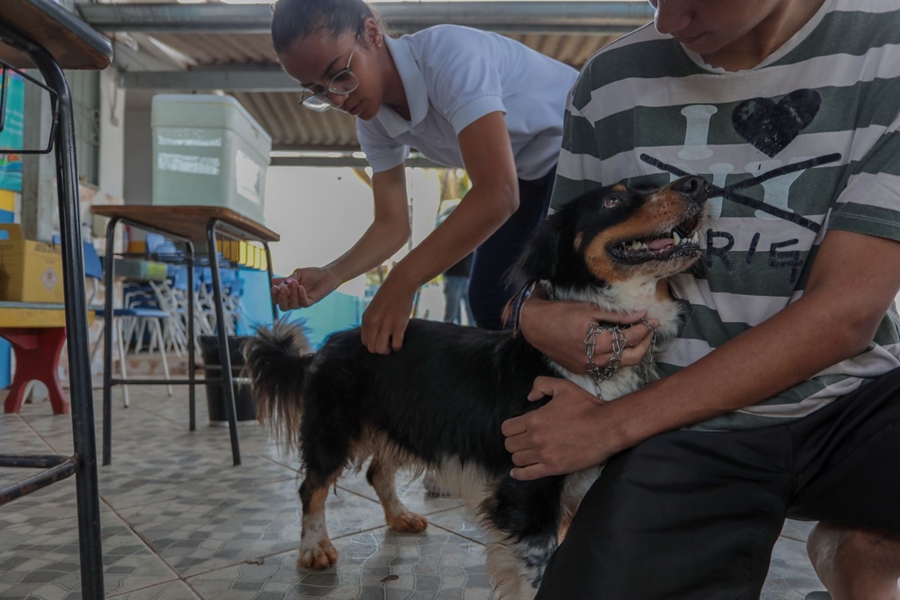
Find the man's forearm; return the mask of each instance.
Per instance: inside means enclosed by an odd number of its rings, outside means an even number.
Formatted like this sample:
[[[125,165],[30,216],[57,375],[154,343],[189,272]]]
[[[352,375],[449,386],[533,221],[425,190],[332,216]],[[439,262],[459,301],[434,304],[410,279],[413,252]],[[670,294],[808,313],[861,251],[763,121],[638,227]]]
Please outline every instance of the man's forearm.
[[[874,325],[869,326],[837,321],[832,303],[826,302],[819,296],[802,298],[759,325],[726,343],[702,359],[674,374],[658,381],[626,398],[619,407],[620,429],[624,436],[623,443],[629,447],[655,434],[700,422],[707,419],[753,405],[809,378],[826,368],[861,352],[874,334]]]

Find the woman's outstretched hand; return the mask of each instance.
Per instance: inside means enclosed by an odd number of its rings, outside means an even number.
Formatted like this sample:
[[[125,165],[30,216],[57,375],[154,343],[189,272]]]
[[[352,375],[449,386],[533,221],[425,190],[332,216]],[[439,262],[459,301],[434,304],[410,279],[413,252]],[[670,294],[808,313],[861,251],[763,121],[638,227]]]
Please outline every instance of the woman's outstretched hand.
[[[289,277],[273,279],[273,286],[271,292],[273,300],[283,311],[311,306],[335,290],[341,282],[329,269],[317,267],[297,268]]]

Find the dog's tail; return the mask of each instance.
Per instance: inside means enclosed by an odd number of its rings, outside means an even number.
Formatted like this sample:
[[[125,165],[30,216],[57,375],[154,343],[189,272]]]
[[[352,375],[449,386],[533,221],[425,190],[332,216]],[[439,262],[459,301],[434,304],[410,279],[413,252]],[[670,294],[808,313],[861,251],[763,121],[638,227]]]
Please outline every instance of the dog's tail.
[[[301,327],[284,321],[277,321],[272,329],[262,326],[257,328],[256,335],[244,344],[243,349],[246,363],[245,374],[250,379],[251,391],[255,401],[257,418],[273,435],[276,441],[283,442],[290,448],[299,447],[303,387],[314,356],[310,345]]]

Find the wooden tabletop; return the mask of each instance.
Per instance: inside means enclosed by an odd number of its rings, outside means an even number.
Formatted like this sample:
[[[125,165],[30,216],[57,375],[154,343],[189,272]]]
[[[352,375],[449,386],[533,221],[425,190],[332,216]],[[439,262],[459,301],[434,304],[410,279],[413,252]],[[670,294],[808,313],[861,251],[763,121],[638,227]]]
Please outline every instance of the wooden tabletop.
[[[28,303],[0,301],[0,328],[58,328],[65,327],[65,313],[63,304],[36,303]],[[92,322],[95,316],[94,311],[88,310],[88,323]]]
[[[109,66],[113,56],[111,42],[88,25],[76,15],[62,7],[53,0],[0,0],[0,22],[8,26],[46,48],[63,69],[90,70],[102,70]],[[26,56],[0,41],[0,59],[18,68],[32,68],[32,63]]]
[[[116,217],[130,221],[136,224],[148,226],[161,232],[188,239],[195,242],[207,240],[207,223],[214,218],[228,224],[228,232],[238,239],[249,241],[276,242],[280,240],[280,235],[261,224],[228,208],[211,206],[171,206],[149,205],[93,205],[90,211],[95,215],[111,218]]]

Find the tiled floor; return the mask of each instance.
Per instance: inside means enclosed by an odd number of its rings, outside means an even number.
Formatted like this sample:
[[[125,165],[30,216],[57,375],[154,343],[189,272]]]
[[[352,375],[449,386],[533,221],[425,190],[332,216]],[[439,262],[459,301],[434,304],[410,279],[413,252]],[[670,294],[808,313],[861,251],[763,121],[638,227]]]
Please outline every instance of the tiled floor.
[[[384,527],[383,514],[362,474],[346,474],[328,503],[328,529],[342,557],[335,571],[299,572],[296,567],[299,526],[296,462],[271,443],[255,423],[240,425],[243,466],[233,468],[227,428],[209,427],[202,394],[198,403],[198,432],[188,432],[186,390],[169,399],[161,387],[131,387],[131,409],[115,408],[113,465],[100,468],[105,586],[108,597],[132,600],[192,600],[203,599],[268,600],[315,598],[381,600],[487,600],[492,597],[485,568],[483,539],[456,500],[427,498],[419,482],[401,484],[402,496],[410,509],[429,516],[432,525],[421,535],[393,534]],[[0,508],[0,599],[61,600],[80,598],[74,480],[66,480]],[[71,426],[68,417],[51,415],[49,404],[26,405],[20,415],[0,415],[0,453],[71,453]],[[804,545],[808,524],[788,523],[777,545],[763,599],[770,600],[802,600],[807,592],[822,589],[809,565]],[[0,484],[23,477],[23,470],[0,469]]]

